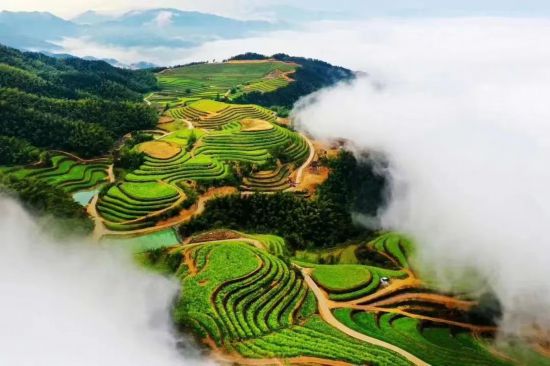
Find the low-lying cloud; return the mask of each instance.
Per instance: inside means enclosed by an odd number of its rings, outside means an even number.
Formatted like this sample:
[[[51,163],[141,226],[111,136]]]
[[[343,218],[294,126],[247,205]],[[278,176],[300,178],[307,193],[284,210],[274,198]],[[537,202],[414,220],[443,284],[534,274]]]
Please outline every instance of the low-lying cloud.
[[[174,64],[200,60],[220,59],[248,51],[270,54],[281,52],[321,59],[367,73],[369,77],[325,91],[305,100],[295,113],[300,125],[318,137],[331,138],[344,136],[363,148],[384,152],[391,161],[392,199],[380,218],[386,227],[408,233],[418,241],[420,260],[430,265],[445,279],[451,274],[468,275],[477,271],[487,278],[505,308],[504,330],[516,331],[525,324],[550,325],[550,266],[550,243],[545,231],[550,219],[550,111],[547,100],[550,87],[550,20],[522,18],[450,18],[446,19],[374,19],[363,22],[316,22],[305,26],[302,31],[280,31],[247,39],[221,40],[186,50],[161,50],[149,59],[159,64]],[[141,52],[135,48],[133,57],[140,58]]]
[[[172,18],[174,17],[174,13],[170,11],[160,11],[153,21],[156,26],[160,28],[163,28],[168,26],[173,23],[172,22]]]
[[[333,57],[349,64],[359,65],[370,75],[350,84],[323,91],[302,101],[294,113],[300,126],[320,138],[344,137],[363,148],[382,152],[389,158],[392,194],[388,207],[380,215],[383,226],[411,234],[418,243],[419,259],[431,266],[444,279],[468,278],[474,271],[486,278],[504,306],[503,330],[515,332],[532,323],[550,327],[550,241],[547,230],[550,220],[550,83],[550,50],[546,46],[550,40],[550,20],[481,19],[368,22],[360,33],[347,29],[350,36],[334,48],[349,50]],[[321,40],[308,46],[322,48]]]
[[[39,229],[28,215],[13,201],[0,198],[0,232],[2,236],[0,243],[0,365],[24,366],[45,365],[120,366],[155,365],[166,366],[197,365],[203,363],[189,342],[176,336],[172,329],[169,316],[171,303],[179,286],[167,279],[139,270],[125,253],[99,247],[95,244],[73,243],[54,243]]]

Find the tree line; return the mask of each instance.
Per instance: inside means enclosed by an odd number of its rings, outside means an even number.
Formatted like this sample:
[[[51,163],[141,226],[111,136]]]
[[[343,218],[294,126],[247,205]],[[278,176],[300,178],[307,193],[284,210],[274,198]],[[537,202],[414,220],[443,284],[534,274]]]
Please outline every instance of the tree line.
[[[330,247],[354,237],[369,234],[368,230],[355,224],[352,219],[352,212],[359,211],[368,214],[375,214],[384,203],[384,194],[386,187],[386,178],[379,174],[373,163],[367,160],[358,160],[348,151],[341,151],[338,157],[324,160],[331,170],[329,178],[320,186],[316,198],[310,199],[291,193],[278,193],[273,195],[257,194],[246,196],[234,195],[218,198],[207,202],[204,213],[180,227],[180,234],[185,237],[197,232],[218,228],[226,228],[258,233],[271,233],[284,237],[292,249],[296,249]]]

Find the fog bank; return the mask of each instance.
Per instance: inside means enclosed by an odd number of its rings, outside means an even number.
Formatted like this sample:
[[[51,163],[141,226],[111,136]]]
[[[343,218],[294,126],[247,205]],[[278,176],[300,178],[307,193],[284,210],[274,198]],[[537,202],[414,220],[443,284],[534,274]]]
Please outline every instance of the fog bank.
[[[0,197],[0,232],[2,236],[0,243],[0,365],[35,366],[36,365],[55,366],[76,365],[105,366],[196,365],[201,363],[196,357],[198,353],[184,340],[178,339],[172,330],[169,316],[171,302],[178,289],[177,284],[163,278],[138,269],[127,253],[99,247],[95,244],[51,242],[26,213],[13,201]],[[180,352],[176,346],[177,341],[188,345]]]
[[[468,19],[440,19],[419,21],[390,21],[357,25],[345,31],[349,36],[333,47],[330,36],[308,44],[323,53],[332,48],[343,51],[333,57],[345,63],[358,65],[370,75],[353,83],[323,91],[302,101],[294,113],[300,126],[319,138],[344,137],[363,148],[383,152],[389,158],[392,194],[389,206],[379,216],[384,227],[410,234],[417,241],[421,261],[435,268],[441,278],[454,281],[478,271],[487,279],[504,306],[505,314],[502,330],[515,332],[533,322],[546,327],[550,327],[550,240],[546,234],[550,216],[550,108],[547,101],[550,91],[550,22],[546,20]]]

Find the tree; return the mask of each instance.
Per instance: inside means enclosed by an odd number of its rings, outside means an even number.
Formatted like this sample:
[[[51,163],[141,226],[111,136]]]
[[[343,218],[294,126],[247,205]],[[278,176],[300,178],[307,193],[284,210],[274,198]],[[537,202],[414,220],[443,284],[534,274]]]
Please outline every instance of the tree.
[[[197,140],[197,138],[194,130],[192,130],[188,138],[187,142],[186,149],[188,152],[192,151],[193,148]]]
[[[119,152],[116,157],[114,163],[115,167],[130,170],[134,170],[139,168],[143,163],[145,158],[145,154],[134,149],[129,148],[125,145]]]
[[[13,137],[0,136],[0,165],[25,165],[37,161],[40,157],[40,150],[26,141],[24,140]]]

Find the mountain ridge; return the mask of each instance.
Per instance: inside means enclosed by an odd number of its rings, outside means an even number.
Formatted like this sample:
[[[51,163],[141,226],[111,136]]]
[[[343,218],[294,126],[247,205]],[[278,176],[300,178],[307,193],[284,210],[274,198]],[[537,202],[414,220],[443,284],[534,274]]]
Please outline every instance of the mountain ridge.
[[[0,12],[0,43],[24,50],[59,52],[63,50],[59,43],[65,38],[86,38],[86,40],[121,47],[137,47],[160,46],[186,48],[193,47],[205,42],[220,39],[238,38],[277,29],[281,25],[259,20],[241,20],[212,14],[193,11],[185,11],[172,8],[159,8],[135,11],[130,11],[117,16],[103,15],[94,11],[88,11],[70,20],[64,19],[48,12],[20,12],[4,11]],[[34,24],[29,28],[27,24]]]

